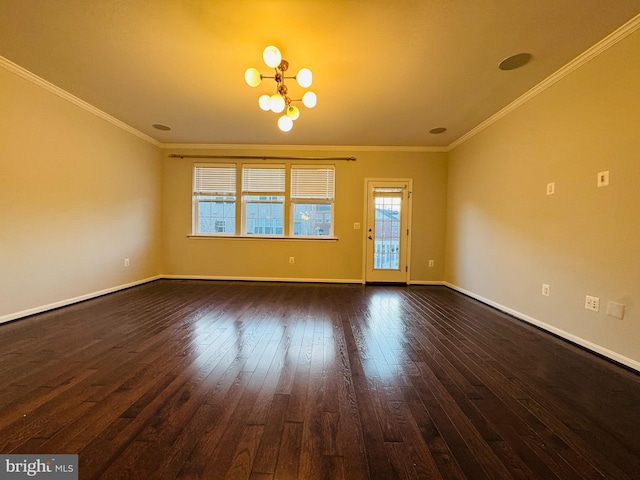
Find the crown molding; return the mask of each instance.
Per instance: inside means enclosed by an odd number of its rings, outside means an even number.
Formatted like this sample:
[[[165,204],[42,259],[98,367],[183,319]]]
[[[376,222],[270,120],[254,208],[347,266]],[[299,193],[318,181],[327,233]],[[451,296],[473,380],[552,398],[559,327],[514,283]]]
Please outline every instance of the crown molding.
[[[639,14],[537,85],[496,113],[447,146],[438,147],[434,146],[397,146],[301,145],[239,144],[196,144],[162,143],[110,115],[5,58],[0,55],[0,66],[13,73],[95,115],[139,138],[161,149],[202,150],[206,149],[215,150],[233,149],[254,150],[295,150],[332,151],[371,152],[425,152],[446,153],[451,151],[490,126],[588,62],[640,28],[640,14]]]
[[[594,45],[570,62],[495,114],[456,140],[447,147],[447,151],[451,151],[522,105],[538,95],[559,81],[631,34],[640,28],[640,13],[606,37]]]
[[[11,72],[48,91],[132,134],[162,149],[169,150],[175,149],[184,150],[222,150],[227,149],[240,150],[282,150],[291,151],[295,150],[332,151],[407,152],[447,152],[449,147],[407,146],[377,146],[319,145],[285,145],[263,144],[198,144],[162,143],[123,122],[66,91],[5,58],[0,55],[0,66]]]
[[[151,137],[130,126],[79,98],[36,75],[22,67],[12,62],[4,57],[0,56],[0,66],[13,73],[42,88],[68,101],[73,104],[137,137],[158,147],[161,146],[159,142]]]
[[[295,145],[287,144],[283,145],[267,144],[191,144],[169,143],[162,143],[158,146],[165,150],[254,150],[267,151],[274,150],[297,151],[323,151],[364,152],[445,152],[449,151],[449,147],[444,146],[440,147],[418,146],[359,146],[337,145]]]

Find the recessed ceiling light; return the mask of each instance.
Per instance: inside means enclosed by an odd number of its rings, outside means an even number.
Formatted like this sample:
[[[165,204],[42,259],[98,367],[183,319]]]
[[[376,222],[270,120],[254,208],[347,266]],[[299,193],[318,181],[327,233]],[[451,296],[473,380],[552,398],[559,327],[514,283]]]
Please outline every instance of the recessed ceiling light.
[[[172,129],[168,126],[163,124],[153,124],[152,127],[158,130],[164,131],[168,131]]]
[[[504,71],[513,70],[521,67],[528,63],[531,60],[532,56],[530,53],[518,53],[507,58],[500,62],[499,69]]]
[[[434,134],[439,134],[444,133],[447,129],[444,127],[438,127],[430,130],[429,133]]]

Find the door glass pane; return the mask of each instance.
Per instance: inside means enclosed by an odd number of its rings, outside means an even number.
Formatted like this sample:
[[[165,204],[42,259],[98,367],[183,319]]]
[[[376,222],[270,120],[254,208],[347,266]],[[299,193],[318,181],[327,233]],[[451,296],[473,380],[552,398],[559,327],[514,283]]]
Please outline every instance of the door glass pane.
[[[400,256],[400,234],[401,210],[402,196],[392,196],[388,194],[374,197],[375,214],[374,239],[374,269],[399,270]]]

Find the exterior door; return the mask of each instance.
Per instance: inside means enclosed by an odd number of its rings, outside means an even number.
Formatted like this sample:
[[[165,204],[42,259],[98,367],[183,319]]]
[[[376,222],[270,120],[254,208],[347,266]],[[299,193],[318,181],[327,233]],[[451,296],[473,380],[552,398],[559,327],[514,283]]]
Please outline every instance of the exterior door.
[[[404,283],[409,283],[409,270],[408,265],[410,238],[409,222],[410,216],[410,180],[367,180],[367,219],[365,239],[366,243],[365,282]]]

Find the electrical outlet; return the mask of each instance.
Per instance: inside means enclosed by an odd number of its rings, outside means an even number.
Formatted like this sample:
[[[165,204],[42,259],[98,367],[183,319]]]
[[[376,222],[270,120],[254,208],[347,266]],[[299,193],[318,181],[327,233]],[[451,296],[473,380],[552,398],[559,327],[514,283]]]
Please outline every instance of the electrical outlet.
[[[430,267],[434,267],[434,260],[429,260],[428,265]]]
[[[542,292],[541,292],[543,296],[549,296],[550,294],[550,286],[547,284],[542,284]]]
[[[293,264],[295,260],[294,257],[289,257],[289,263],[292,264]]]
[[[355,222],[353,226],[354,230],[359,230],[361,228],[361,224],[357,222]]]
[[[130,260],[129,258],[125,258],[124,261],[124,266],[127,267],[130,265]]]
[[[546,193],[547,195],[551,195],[555,194],[555,182],[550,182],[552,183],[548,183],[546,189]]]
[[[586,297],[585,304],[585,309],[590,310],[596,312],[600,311],[599,310],[600,299],[597,297],[587,295]]]

